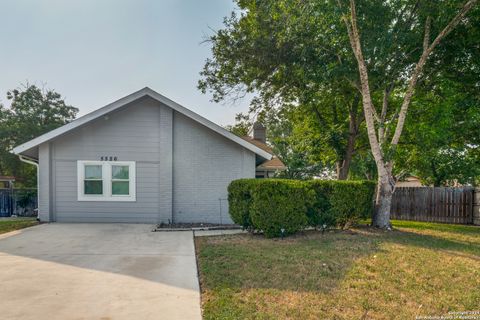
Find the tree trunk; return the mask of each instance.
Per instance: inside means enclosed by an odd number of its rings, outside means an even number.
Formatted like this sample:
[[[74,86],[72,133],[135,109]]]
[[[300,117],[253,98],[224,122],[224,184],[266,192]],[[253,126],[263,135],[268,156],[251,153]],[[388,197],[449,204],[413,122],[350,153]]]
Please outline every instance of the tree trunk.
[[[359,96],[356,95],[353,100],[351,107],[349,109],[349,131],[348,135],[347,144],[342,160],[337,162],[337,180],[347,180],[349,172],[353,156],[355,152],[355,146],[360,124],[362,121],[361,116],[359,119],[358,112],[358,108],[360,100]]]
[[[337,163],[337,179],[340,180],[346,180],[348,177],[350,167],[353,156],[353,154],[355,150],[355,143],[357,134],[355,133],[350,132],[349,135],[348,142],[347,140],[347,145],[343,159]]]
[[[342,160],[337,163],[337,179],[340,180],[347,180],[348,176],[349,168],[349,164],[346,160]]]
[[[391,182],[393,178],[389,172],[387,174],[379,175],[377,185],[377,191],[375,203],[375,210],[372,221],[372,226],[380,228],[387,229],[391,228],[390,221],[390,212],[392,199],[394,188]]]
[[[350,0],[350,19],[344,18],[345,23],[351,46],[357,62],[360,79],[360,86],[359,90],[361,91],[367,131],[372,153],[375,159],[379,177],[377,190],[376,209],[372,225],[383,228],[390,228],[389,217],[390,219],[390,207],[395,184],[392,174],[392,163],[386,163],[382,146],[382,137],[377,137],[375,127],[375,120],[382,122],[380,117],[376,114],[371,95],[369,84],[368,73],[365,60],[362,51],[359,32],[357,24],[357,18],[355,4],[355,0]],[[437,36],[430,45],[430,37],[431,17],[427,17],[425,24],[425,28],[423,44],[423,52],[413,71],[408,83],[398,117],[394,133],[390,144],[390,148],[395,149],[399,142],[403,129],[408,109],[415,90],[416,85],[429,56],[442,39],[447,35],[460,23],[467,13],[476,5],[479,0],[468,0],[457,14]]]

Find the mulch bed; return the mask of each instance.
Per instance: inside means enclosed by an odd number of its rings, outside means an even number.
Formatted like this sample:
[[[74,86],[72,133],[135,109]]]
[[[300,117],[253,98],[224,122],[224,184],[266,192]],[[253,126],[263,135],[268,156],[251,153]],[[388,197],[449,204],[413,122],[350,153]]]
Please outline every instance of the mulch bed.
[[[165,223],[162,223],[157,225],[154,231],[179,231],[202,230],[218,230],[237,229],[241,229],[241,227],[236,225],[228,224],[224,224],[202,223],[173,223],[169,224]]]

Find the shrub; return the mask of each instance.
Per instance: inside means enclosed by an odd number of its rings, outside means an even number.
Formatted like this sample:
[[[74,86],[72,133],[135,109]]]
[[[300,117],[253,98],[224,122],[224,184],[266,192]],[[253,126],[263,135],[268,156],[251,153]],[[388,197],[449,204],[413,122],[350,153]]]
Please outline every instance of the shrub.
[[[292,234],[307,226],[315,227],[324,225],[346,227],[371,214],[373,209],[373,197],[375,189],[375,183],[370,181],[336,181],[314,180],[305,181],[277,179],[241,179],[232,182],[228,188],[229,210],[233,221],[248,230],[262,230],[267,237],[281,236],[283,228],[285,235]]]
[[[309,208],[308,213],[310,225],[315,226],[326,224],[328,226],[339,226],[343,228],[347,227],[361,219],[369,217],[373,211],[373,198],[376,184],[371,181],[331,181],[313,180],[308,183],[315,193],[315,201],[313,206]]]
[[[281,236],[283,231],[285,235],[293,234],[309,225],[306,214],[307,208],[311,203],[313,198],[310,194],[310,190],[305,187],[305,183],[301,181],[276,179],[264,179],[253,184],[251,206],[249,211],[252,224],[255,229],[262,230],[266,237],[272,237]]]
[[[311,189],[314,194],[314,200],[311,205],[307,208],[307,215],[309,223],[309,226],[315,227],[324,225],[329,226],[335,226],[336,224],[335,216],[332,211],[331,208],[330,198],[333,191],[333,185],[332,181],[320,180],[312,180],[307,182],[307,187]]]
[[[244,229],[251,229],[252,225],[250,217],[249,211],[251,200],[251,192],[252,186],[258,181],[254,179],[240,179],[238,180],[232,181],[228,187],[228,195],[229,209],[230,215],[235,224],[241,225]]]
[[[371,216],[373,212],[373,205],[376,183],[371,181],[339,181],[339,183],[335,184],[333,192],[330,199],[331,206],[331,210],[335,215],[337,224],[343,228],[358,222],[361,219],[365,219]]]

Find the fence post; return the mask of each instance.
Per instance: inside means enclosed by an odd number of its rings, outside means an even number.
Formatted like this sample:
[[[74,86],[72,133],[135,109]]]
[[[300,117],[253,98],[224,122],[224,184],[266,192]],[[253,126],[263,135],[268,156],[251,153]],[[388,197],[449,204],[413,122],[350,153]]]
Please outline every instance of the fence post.
[[[476,188],[474,189],[473,200],[473,224],[478,225],[480,225],[480,188]]]

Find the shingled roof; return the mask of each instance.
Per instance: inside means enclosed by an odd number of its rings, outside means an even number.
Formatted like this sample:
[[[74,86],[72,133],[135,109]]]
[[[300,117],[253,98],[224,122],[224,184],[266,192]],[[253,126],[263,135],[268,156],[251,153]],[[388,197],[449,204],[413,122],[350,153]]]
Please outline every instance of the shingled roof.
[[[273,155],[273,149],[269,146],[261,141],[253,138],[249,136],[242,136],[241,138],[247,141],[261,149],[267,152],[272,155]]]
[[[249,136],[243,136],[242,138],[247,141],[253,144],[259,148],[272,155],[272,159],[264,161],[259,166],[258,164],[257,169],[266,170],[284,170],[287,168],[284,164],[279,158],[275,156],[272,148],[265,143],[259,140],[253,138]]]

